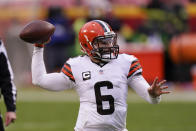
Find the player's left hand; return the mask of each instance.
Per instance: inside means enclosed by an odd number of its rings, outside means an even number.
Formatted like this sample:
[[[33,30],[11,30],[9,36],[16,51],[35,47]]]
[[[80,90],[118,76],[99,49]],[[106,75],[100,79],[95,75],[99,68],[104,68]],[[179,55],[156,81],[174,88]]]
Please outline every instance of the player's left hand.
[[[153,83],[148,90],[148,91],[150,95],[150,96],[155,97],[157,97],[163,94],[167,94],[171,92],[169,91],[163,91],[163,90],[168,88],[168,86],[162,86],[165,82],[166,84],[166,80],[164,80],[160,82],[158,82],[158,77],[156,77]]]
[[[14,112],[6,112],[5,117],[5,126],[8,126],[10,123],[15,121],[16,119],[16,113]]]

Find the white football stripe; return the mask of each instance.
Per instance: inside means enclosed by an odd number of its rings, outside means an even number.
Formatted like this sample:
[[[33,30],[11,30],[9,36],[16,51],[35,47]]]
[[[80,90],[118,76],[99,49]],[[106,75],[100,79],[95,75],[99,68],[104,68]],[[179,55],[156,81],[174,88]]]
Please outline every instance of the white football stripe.
[[[108,33],[109,31],[110,33],[110,29],[106,23],[100,20],[96,20],[98,21],[104,26]]]

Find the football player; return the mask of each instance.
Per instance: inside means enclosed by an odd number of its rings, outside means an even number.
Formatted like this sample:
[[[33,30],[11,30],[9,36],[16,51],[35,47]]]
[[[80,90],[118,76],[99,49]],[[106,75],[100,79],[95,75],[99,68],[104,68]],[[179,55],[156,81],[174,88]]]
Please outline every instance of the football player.
[[[117,43],[117,37],[116,33],[112,31],[111,27],[103,21],[99,20],[94,20],[84,24],[79,33],[79,38],[81,49],[86,55],[75,57],[77,58],[71,58],[67,61],[65,63],[60,73],[53,73],[47,74],[43,59],[43,44],[35,44],[32,60],[32,76],[33,84],[37,85],[45,89],[55,91],[59,91],[71,88],[74,88],[77,92],[80,98],[80,108],[75,128],[75,131],[127,131],[126,126],[127,105],[126,101],[128,93],[128,87],[134,88],[135,92],[150,103],[155,104],[160,103],[160,95],[170,93],[163,90],[169,87],[165,86],[161,86],[167,81],[163,80],[160,83],[156,77],[151,87],[142,76],[142,68],[138,59],[132,55],[123,54],[119,54],[119,47]]]

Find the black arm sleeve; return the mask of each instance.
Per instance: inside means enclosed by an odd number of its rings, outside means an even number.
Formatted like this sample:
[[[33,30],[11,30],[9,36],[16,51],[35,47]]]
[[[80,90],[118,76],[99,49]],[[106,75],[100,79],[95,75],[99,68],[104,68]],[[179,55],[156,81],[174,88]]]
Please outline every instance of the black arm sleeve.
[[[0,86],[1,92],[4,98],[5,104],[8,112],[9,111],[15,111],[16,109],[16,89],[14,84],[12,80],[13,76],[12,75],[12,71],[10,66],[9,63],[8,59],[7,59],[5,50],[0,52]],[[2,46],[1,44],[0,46]]]

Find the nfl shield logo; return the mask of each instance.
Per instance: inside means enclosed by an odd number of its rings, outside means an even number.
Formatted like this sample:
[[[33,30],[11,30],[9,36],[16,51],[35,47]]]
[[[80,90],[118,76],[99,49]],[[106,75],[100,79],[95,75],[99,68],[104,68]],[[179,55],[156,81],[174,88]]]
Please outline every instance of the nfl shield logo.
[[[99,70],[99,73],[102,74],[103,74],[103,70]]]

